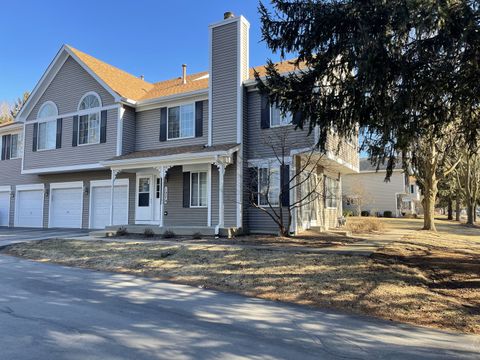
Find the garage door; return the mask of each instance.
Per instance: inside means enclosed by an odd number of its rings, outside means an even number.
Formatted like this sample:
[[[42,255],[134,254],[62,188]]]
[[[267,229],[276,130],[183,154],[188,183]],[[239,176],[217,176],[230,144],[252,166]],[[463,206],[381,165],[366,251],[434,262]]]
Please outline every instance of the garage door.
[[[9,225],[9,221],[10,201],[10,192],[0,192],[0,226],[7,226]]]
[[[109,225],[110,219],[110,201],[111,195],[110,186],[100,185],[102,186],[91,186],[91,203],[90,226],[91,228],[102,229]],[[128,185],[121,185],[116,185],[114,195],[114,225],[128,224]]]
[[[23,227],[43,227],[43,212],[44,196],[43,190],[17,190],[17,198],[16,205],[17,203],[16,214],[16,226]]]
[[[83,192],[82,187],[78,187],[66,188],[68,187],[54,188],[51,187],[50,208],[50,214],[49,227],[70,228],[82,228],[82,220]]]

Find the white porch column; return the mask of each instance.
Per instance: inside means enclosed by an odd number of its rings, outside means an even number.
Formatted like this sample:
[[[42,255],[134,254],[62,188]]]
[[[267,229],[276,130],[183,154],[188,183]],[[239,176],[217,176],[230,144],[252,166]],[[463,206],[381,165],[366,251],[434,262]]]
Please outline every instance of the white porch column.
[[[110,207],[110,218],[109,225],[111,226],[113,225],[114,213],[114,190],[115,182],[116,178],[120,172],[120,170],[112,170],[111,173],[111,188]]]
[[[218,157],[215,163],[217,167],[219,172],[219,197],[218,195],[219,207],[218,224],[215,231],[218,236],[220,229],[225,227],[224,222],[224,179],[226,166],[232,163],[231,157]]]
[[[170,167],[171,166],[159,166],[161,167],[157,168],[159,179],[160,177],[160,215],[159,213],[160,217],[159,227],[163,227],[164,225],[164,206],[165,200],[164,202],[165,186],[165,180],[167,172]]]

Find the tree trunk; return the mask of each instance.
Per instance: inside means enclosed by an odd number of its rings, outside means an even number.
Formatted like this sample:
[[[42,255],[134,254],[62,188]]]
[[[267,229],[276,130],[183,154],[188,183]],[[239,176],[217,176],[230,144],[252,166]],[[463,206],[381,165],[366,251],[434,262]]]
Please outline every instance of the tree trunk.
[[[460,221],[460,195],[457,193],[455,204],[456,210],[455,209],[456,214],[455,215],[455,219],[456,221]]]
[[[471,198],[469,197],[468,197],[466,202],[467,210],[467,225],[474,225],[474,204]]]
[[[448,216],[448,220],[453,220],[453,206],[451,197],[449,197],[448,200],[448,210],[447,208]]]
[[[436,194],[433,188],[428,190],[425,194],[422,202],[424,210],[424,223],[423,230],[437,231],[436,230],[434,219],[435,210]]]

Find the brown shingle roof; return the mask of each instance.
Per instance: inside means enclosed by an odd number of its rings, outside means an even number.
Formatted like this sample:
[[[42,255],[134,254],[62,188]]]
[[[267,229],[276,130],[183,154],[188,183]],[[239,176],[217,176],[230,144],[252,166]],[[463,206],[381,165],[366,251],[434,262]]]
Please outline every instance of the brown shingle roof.
[[[72,47],[67,45],[68,49],[70,50],[104,82],[120,96],[137,101],[157,98],[167,96],[191,92],[208,88],[208,72],[201,72],[193,74],[187,76],[187,81],[184,85],[180,77],[154,83],[150,83],[93,57]],[[285,73],[297,70],[292,60],[286,60],[275,64],[280,73]],[[264,64],[250,69],[249,78],[254,80],[254,69],[263,77],[266,73]]]
[[[219,151],[227,151],[234,148],[239,145],[235,143],[229,144],[222,144],[209,146],[199,145],[189,145],[177,147],[162,148],[156,149],[146,150],[133,152],[125,155],[115,157],[108,160],[109,161],[125,160],[146,158],[167,156],[172,155],[200,153],[214,152]]]
[[[152,84],[113,66],[97,59],[70,46],[66,46],[102,80],[112,89],[121,96],[129,99],[138,100],[142,98],[149,91],[153,89],[153,84]]]

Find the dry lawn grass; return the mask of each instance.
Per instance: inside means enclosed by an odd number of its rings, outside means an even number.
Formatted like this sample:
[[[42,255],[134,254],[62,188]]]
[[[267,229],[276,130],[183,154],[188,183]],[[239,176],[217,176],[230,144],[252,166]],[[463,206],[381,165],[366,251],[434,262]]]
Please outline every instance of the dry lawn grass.
[[[384,232],[386,229],[386,225],[381,219],[373,217],[348,217],[345,228],[350,231],[354,234],[362,234],[376,232]]]
[[[451,329],[464,332],[480,333],[479,286],[464,296],[455,290],[438,287],[439,281],[436,274],[412,261],[407,261],[399,256],[392,242],[392,250],[384,249],[373,257],[351,256],[248,249],[236,246],[200,245],[187,246],[180,244],[172,246],[159,243],[140,243],[50,240],[46,241],[11,245],[3,249],[3,253],[41,261],[46,261],[66,265],[139,275],[225,291],[229,291],[262,298],[337,309],[353,313],[363,314],[420,325]],[[403,256],[426,256],[418,248],[404,249]]]

